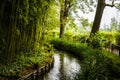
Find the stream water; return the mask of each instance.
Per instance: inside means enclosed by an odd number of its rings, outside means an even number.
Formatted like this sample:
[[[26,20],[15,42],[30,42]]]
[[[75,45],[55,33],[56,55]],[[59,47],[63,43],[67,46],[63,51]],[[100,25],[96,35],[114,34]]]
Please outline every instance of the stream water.
[[[50,70],[50,72],[45,75],[44,74],[43,80],[76,80],[74,79],[78,77],[75,76],[79,73],[80,69],[80,61],[78,59],[67,53],[59,51],[56,51],[54,55],[54,58],[55,60],[53,68]]]

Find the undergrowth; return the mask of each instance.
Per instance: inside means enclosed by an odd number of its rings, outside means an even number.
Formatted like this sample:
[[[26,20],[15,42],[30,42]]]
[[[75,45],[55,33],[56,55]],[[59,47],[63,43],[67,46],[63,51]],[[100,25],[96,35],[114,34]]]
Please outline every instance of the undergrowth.
[[[71,41],[67,39],[68,40],[64,39],[53,39],[51,40],[51,44],[53,44],[56,49],[63,50],[68,52],[78,57],[79,57],[80,60],[82,60],[81,65],[81,70],[77,77],[78,77],[78,80],[118,80],[120,79],[119,75],[120,77],[120,59],[119,57],[114,55],[115,54],[111,54],[111,53],[101,49],[94,49],[91,47],[87,46],[87,44],[86,43],[82,43]]]
[[[21,53],[21,55],[16,58],[14,62],[9,65],[5,65],[1,63],[0,64],[0,80],[2,79],[3,80],[8,80],[6,79],[15,80],[20,77],[30,73],[31,72],[39,68],[44,66],[50,62],[52,60],[53,56],[53,52],[52,48],[45,49],[48,47],[44,47],[44,50],[40,51],[41,50],[37,51],[39,50],[35,51],[32,51],[28,53]]]

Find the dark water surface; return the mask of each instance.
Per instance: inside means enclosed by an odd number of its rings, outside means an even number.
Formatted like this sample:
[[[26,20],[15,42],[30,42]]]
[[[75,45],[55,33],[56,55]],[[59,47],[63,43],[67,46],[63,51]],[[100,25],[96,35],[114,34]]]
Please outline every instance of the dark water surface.
[[[80,61],[78,59],[67,53],[59,51],[56,51],[54,55],[55,60],[54,65],[54,66],[50,71],[50,72],[45,75],[42,80],[75,80],[76,76],[78,73],[80,69]]]

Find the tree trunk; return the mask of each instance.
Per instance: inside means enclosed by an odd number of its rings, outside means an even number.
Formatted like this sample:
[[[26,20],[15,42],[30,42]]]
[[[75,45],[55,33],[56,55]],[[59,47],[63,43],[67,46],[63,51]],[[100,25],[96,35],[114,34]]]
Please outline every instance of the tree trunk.
[[[105,0],[98,0],[98,3],[96,13],[94,20],[93,26],[91,31],[90,35],[93,34],[94,34],[99,31],[101,20],[102,16],[105,6]]]
[[[65,24],[60,24],[60,33],[59,37],[62,38],[64,34],[65,30]]]
[[[61,9],[60,14],[60,33],[59,37],[62,38],[64,34],[65,30],[65,26],[66,24],[64,15],[64,11],[65,10]]]
[[[67,21],[68,14],[71,7],[71,5],[70,0],[64,0],[66,1],[61,1],[61,3],[59,4],[61,4],[60,17],[60,33],[59,37],[62,38],[64,34],[65,30],[65,26]]]

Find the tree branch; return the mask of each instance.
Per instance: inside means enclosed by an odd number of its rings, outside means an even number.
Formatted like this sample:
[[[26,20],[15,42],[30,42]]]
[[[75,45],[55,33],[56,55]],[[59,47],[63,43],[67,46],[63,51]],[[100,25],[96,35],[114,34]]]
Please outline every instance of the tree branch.
[[[116,0],[113,0],[112,3],[113,4],[105,4],[105,6],[115,7],[116,9],[120,9],[116,6],[115,6],[114,1]]]
[[[115,8],[120,10],[120,8],[114,5]]]
[[[112,4],[105,4],[105,6],[107,6],[114,7],[115,5],[114,4],[114,0],[112,2]]]
[[[105,6],[115,7],[114,6],[114,4],[105,4]]]

